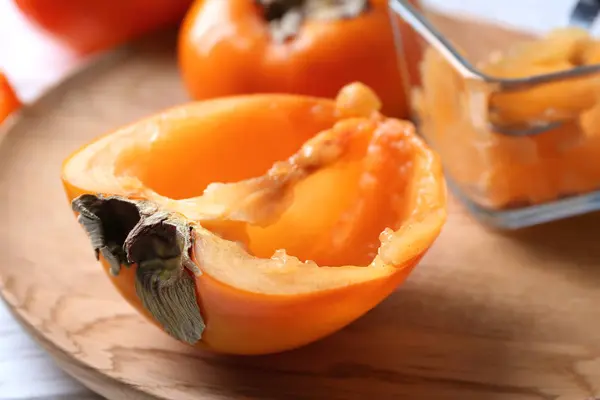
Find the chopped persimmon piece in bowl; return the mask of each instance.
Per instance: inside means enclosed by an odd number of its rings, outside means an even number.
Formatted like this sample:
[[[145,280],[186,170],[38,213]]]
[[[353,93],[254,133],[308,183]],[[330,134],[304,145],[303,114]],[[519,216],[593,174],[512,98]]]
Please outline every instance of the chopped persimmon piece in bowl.
[[[179,106],[126,126],[85,145],[66,160],[61,171],[65,189],[78,220],[89,236],[94,250],[116,288],[140,312],[177,340],[218,352],[237,354],[261,354],[283,351],[307,344],[341,329],[381,302],[403,281],[437,238],[446,220],[446,188],[439,159],[416,134],[410,122],[387,118],[378,112],[379,100],[368,87],[355,83],[342,88],[336,100],[284,94],[262,94],[213,99]]]
[[[413,100],[416,116],[420,123],[419,130],[444,161],[447,175],[470,200],[487,211],[519,209],[542,204],[550,204],[564,198],[587,194],[600,189],[600,163],[595,161],[600,155],[600,74],[597,68],[600,61],[600,41],[581,28],[556,28],[542,37],[516,43],[507,50],[494,52],[477,64],[478,70],[496,79],[522,79],[562,72],[574,76],[549,78],[526,86],[505,86],[485,83],[464,76],[439,52],[432,47],[427,49],[421,65],[422,88],[415,88]],[[525,135],[514,132],[539,129],[538,133]]]

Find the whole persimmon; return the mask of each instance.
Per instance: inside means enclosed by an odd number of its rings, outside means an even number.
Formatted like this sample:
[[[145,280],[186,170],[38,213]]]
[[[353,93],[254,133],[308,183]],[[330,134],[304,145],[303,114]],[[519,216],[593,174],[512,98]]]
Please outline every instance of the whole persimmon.
[[[193,98],[201,99],[238,94],[261,93],[291,93],[317,96],[334,97],[341,87],[354,81],[360,81],[372,88],[382,101],[385,115],[404,118],[409,115],[399,67],[390,17],[386,0],[208,0],[198,0],[190,8],[181,27],[178,45],[179,64],[184,84]],[[414,33],[400,23],[405,43],[410,43]],[[415,45],[405,51],[418,51],[419,47]]]
[[[107,49],[137,37],[152,30],[180,22],[188,8],[193,0],[14,0],[15,4],[27,18],[53,36],[73,49],[84,54]]]
[[[118,291],[143,315],[177,340],[205,349],[232,354],[266,354],[299,347],[337,331],[375,307],[403,282],[439,235],[446,218],[446,188],[439,159],[416,134],[410,122],[385,117],[379,112],[380,100],[364,85],[354,84],[343,88],[337,100],[287,94],[241,95],[184,104],[126,126],[83,146],[65,161],[62,172],[65,191],[77,218],[90,237],[94,253]]]

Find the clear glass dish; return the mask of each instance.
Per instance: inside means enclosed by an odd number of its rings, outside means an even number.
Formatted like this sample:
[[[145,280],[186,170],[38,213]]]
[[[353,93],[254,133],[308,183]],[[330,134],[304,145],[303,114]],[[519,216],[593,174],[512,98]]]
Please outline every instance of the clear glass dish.
[[[584,30],[566,27],[563,21],[552,21],[552,15],[547,19],[555,25],[534,24],[519,26],[519,20],[506,17],[509,1],[477,2],[486,6],[487,18],[448,17],[430,2],[421,0],[419,8],[404,0],[389,0],[401,67],[411,108],[412,118],[421,134],[441,156],[450,189],[478,219],[500,228],[515,229],[589,212],[600,209],[600,40]],[[531,14],[539,10],[523,10],[520,21],[540,21]]]

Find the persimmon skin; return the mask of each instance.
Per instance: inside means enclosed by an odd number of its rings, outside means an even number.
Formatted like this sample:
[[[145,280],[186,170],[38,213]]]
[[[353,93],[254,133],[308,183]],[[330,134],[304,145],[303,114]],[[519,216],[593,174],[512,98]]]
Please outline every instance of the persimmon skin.
[[[423,256],[423,252],[404,262],[386,275],[333,289],[299,294],[268,294],[251,292],[231,286],[206,273],[196,277],[197,297],[206,326],[202,338],[195,347],[225,354],[252,355],[275,353],[297,348],[323,338],[341,329],[369,311],[391,294],[408,276]],[[208,149],[225,145],[236,146],[236,136],[253,134],[243,130],[229,130],[246,125],[251,113],[260,116],[250,125],[255,129],[273,129],[273,132],[262,133],[263,140],[257,139],[257,143],[266,143],[265,137],[278,134],[284,149],[294,142],[300,143],[310,138],[310,132],[316,133],[339,120],[333,100],[284,95],[257,95],[205,101],[162,113],[149,119],[159,120],[165,139],[172,142],[168,145],[158,144],[166,151],[158,157],[180,157],[177,146],[185,145],[199,152],[197,144],[203,144]],[[144,308],[135,292],[134,277],[137,266],[123,267],[117,276],[110,275],[109,265],[104,258],[100,257],[104,271],[121,295],[139,312],[155,325],[160,327],[150,313]],[[63,185],[69,201],[92,190],[79,188],[63,177]],[[433,178],[443,186],[442,170],[438,159],[434,158]],[[196,169],[218,181],[218,168],[205,167]],[[296,118],[302,120],[302,126],[295,132],[279,131],[286,123],[294,127]],[[239,160],[239,171],[251,175],[255,166],[245,167],[249,160]],[[143,123],[137,122],[124,129],[145,129]],[[223,180],[229,181],[245,178],[241,176],[222,175]],[[445,209],[445,197],[437,199],[440,209]],[[272,116],[268,105],[272,105],[278,111]],[[263,162],[263,156],[259,153],[254,162]],[[163,190],[171,192],[177,188],[164,186]],[[202,191],[201,187],[195,189],[196,194]],[[194,193],[186,192],[181,196],[188,196]],[[190,145],[195,137],[198,142]],[[271,127],[268,121],[275,121]]]
[[[13,88],[4,74],[0,71],[0,123],[2,123],[8,116],[21,107],[21,103],[16,94]]]
[[[407,102],[404,94],[387,4],[387,0],[371,0],[371,9],[356,18],[334,21],[307,21],[301,28],[297,36],[288,42],[281,44],[273,42],[266,23],[254,1],[242,0],[197,0],[186,14],[179,34],[178,49],[179,66],[184,84],[193,98],[198,100],[216,97],[250,93],[290,93],[333,98],[341,87],[353,81],[360,81],[374,90],[383,103],[382,113],[391,117],[406,118],[408,114]],[[417,51],[420,47],[416,46],[406,51]],[[405,35],[414,34],[408,30]]]
[[[399,268],[393,275],[355,285],[351,288],[342,288],[299,296],[269,295],[242,291],[223,284],[205,273],[196,279],[198,297],[207,326],[202,338],[194,347],[224,354],[245,355],[258,355],[282,352],[301,347],[335,333],[368,312],[391,294],[409,275],[420,260],[420,257]],[[152,323],[160,328],[156,321],[142,305],[134,290],[134,266],[130,269],[124,268],[117,278],[109,274],[109,264],[101,258],[103,269],[121,295],[141,314]]]
[[[78,52],[84,54],[107,49],[155,29],[179,22],[183,17],[192,0],[59,0],[14,0],[21,12],[34,23],[59,40]]]

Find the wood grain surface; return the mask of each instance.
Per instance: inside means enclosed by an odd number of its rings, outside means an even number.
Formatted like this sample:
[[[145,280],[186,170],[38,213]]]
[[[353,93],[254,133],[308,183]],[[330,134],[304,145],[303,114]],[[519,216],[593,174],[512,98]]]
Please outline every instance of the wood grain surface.
[[[87,239],[73,217],[59,181],[60,163],[69,153],[99,134],[164,108],[186,101],[174,60],[172,34],[149,38],[78,74],[25,110],[0,143],[0,244],[0,293],[20,322],[65,371],[108,399],[339,399],[582,400],[600,395],[600,248],[597,240],[600,213],[511,233],[494,232],[477,223],[452,199],[449,220],[440,238],[407,282],[392,296],[360,320],[340,332],[310,346],[277,355],[254,357],[219,356],[181,345],[144,320],[115,291],[94,258]],[[488,37],[477,27],[481,47],[499,39],[496,32]]]

